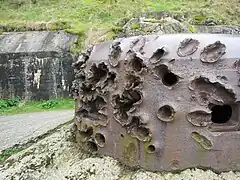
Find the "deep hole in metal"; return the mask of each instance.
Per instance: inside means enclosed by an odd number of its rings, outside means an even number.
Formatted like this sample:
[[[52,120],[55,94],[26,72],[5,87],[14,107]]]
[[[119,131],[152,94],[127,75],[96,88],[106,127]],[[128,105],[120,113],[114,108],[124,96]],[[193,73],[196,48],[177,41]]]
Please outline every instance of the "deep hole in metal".
[[[166,53],[164,49],[162,47],[161,49],[157,49],[157,50],[152,56],[150,59],[151,62],[154,63],[155,63],[162,59],[162,58]]]
[[[98,149],[97,145],[93,142],[89,141],[87,143],[87,150],[91,152],[96,152]]]
[[[156,66],[153,70],[156,76],[160,78],[161,78],[162,83],[166,86],[172,86],[176,84],[179,80],[179,77],[175,74],[171,72],[168,68],[169,67],[163,64]]]
[[[164,85],[168,86],[172,86],[178,82],[178,78],[174,73],[168,72],[165,74],[164,75],[162,81]]]
[[[153,145],[149,145],[148,148],[148,152],[151,153],[155,152],[155,146]]]
[[[143,64],[142,59],[138,58],[139,57],[134,57],[134,59],[132,59],[131,64],[131,65],[133,69],[133,70],[138,72],[142,70],[143,66]]]
[[[160,120],[165,121],[169,121],[173,120],[175,112],[173,107],[172,107],[168,105],[163,105],[165,106],[160,107],[157,113],[157,116]]]
[[[212,111],[211,116],[212,114],[211,120],[213,123],[217,123],[222,124],[228,122],[231,118],[232,114],[232,110],[231,106],[227,105],[222,105],[224,106],[218,105],[214,105],[211,109]]]
[[[165,53],[165,50],[163,49],[158,49],[155,54],[155,58],[156,57],[159,59],[163,57]]]
[[[89,127],[86,132],[82,131],[80,131],[80,135],[84,137],[89,137],[93,135],[93,128],[91,127]]]
[[[97,66],[96,64],[92,65],[91,69],[92,75],[92,77],[90,79],[92,83],[96,83],[100,81],[102,78],[106,77],[108,73],[108,69],[106,65],[103,63],[101,63]]]
[[[100,133],[96,133],[95,137],[96,141],[99,145],[104,145],[105,143],[105,139],[104,135]]]
[[[172,108],[169,106],[163,106],[161,110],[162,110],[162,116],[166,118],[168,118],[172,116],[173,112],[172,113]]]

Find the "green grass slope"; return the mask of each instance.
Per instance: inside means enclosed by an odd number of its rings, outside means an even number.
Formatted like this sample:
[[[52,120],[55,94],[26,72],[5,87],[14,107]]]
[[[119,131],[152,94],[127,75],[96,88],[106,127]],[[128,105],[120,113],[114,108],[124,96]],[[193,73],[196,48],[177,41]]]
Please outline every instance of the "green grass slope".
[[[15,98],[17,99],[0,99],[0,115],[7,114],[30,113],[28,112],[52,111],[55,110],[71,109],[74,109],[75,102],[72,98],[58,99],[51,100],[35,101],[26,101],[28,102],[20,101],[22,100]]]
[[[50,30],[61,29],[66,29],[70,32],[75,33],[82,33],[87,29],[96,27],[99,28],[107,28],[111,27],[113,23],[122,18],[127,18],[143,11],[159,11],[166,10],[184,16],[188,20],[197,23],[206,18],[213,18],[218,20],[222,24],[229,24],[236,25],[240,24],[240,19],[238,18],[240,14],[240,4],[238,0],[0,0],[0,30],[5,31],[40,30],[48,29]]]

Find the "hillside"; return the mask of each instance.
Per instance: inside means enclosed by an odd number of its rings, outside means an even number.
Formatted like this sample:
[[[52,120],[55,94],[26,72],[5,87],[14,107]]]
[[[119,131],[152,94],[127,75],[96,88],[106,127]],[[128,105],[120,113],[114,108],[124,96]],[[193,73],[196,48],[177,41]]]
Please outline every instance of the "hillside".
[[[112,29],[114,23],[122,19],[131,17],[139,13],[148,11],[149,12],[169,11],[177,17],[184,21],[187,21],[192,24],[198,24],[207,19],[213,19],[218,24],[239,25],[240,21],[239,17],[240,13],[240,5],[238,0],[160,0],[93,0],[18,0],[0,0],[0,31],[13,31],[36,30],[48,30],[64,29],[72,33],[82,34],[82,33],[91,28],[95,28],[107,30]]]

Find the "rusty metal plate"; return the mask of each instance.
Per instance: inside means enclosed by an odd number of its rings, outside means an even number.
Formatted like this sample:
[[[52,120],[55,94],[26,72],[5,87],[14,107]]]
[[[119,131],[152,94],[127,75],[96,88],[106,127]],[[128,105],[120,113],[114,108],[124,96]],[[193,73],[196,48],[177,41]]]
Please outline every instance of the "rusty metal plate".
[[[218,171],[240,170],[240,123],[239,107],[240,87],[240,36],[204,34],[174,34],[170,35],[153,35],[125,38],[107,42],[90,47],[86,52],[82,53],[75,65],[75,80],[73,86],[73,91],[76,102],[76,113],[75,119],[77,140],[84,149],[103,155],[111,156],[132,167],[140,167],[153,171],[167,171],[180,170],[192,167],[210,167]]]

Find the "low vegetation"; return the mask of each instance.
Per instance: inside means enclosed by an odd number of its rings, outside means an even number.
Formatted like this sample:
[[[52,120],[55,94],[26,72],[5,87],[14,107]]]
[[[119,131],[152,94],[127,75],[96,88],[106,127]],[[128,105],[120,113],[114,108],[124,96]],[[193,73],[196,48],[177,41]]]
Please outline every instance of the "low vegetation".
[[[235,17],[240,16],[239,4],[238,0],[130,0],[132,1],[124,0],[48,0],[0,0],[0,30],[5,31],[40,30],[48,29],[53,30],[60,29],[64,29],[69,32],[76,34],[81,34],[90,28],[100,28],[109,29],[113,28],[113,23],[121,19],[131,17],[145,11],[157,12],[165,10],[169,11],[180,17],[197,24],[206,19],[213,18],[217,20],[221,24],[227,24],[240,25],[240,19]]]
[[[178,19],[180,19],[190,24],[201,24],[207,21],[214,22],[213,24],[239,25],[240,21],[239,17],[240,13],[239,3],[238,0],[130,0],[132,1],[124,0],[0,0],[0,32],[17,31],[48,30],[65,30],[66,32],[79,35],[79,40],[72,46],[71,51],[74,54],[85,46],[84,41],[90,35],[87,33],[98,32],[104,32],[104,34],[95,33],[99,36],[104,36],[100,40],[94,36],[89,40],[96,41],[103,41],[115,38],[117,33],[122,29],[115,25],[121,20],[125,19],[125,20],[144,12],[153,12],[168,11]],[[137,28],[137,26],[133,26],[132,28]]]
[[[11,147],[13,148],[9,148],[3,151],[0,155],[0,164],[6,160],[6,159],[12,155],[17,153],[23,150],[25,148],[15,147]]]
[[[52,110],[67,109],[74,109],[74,100],[69,98],[70,99],[58,99],[54,100],[36,101],[29,101],[27,102],[23,101],[19,98],[14,98],[16,99],[1,99],[0,102],[0,115],[3,114],[15,114],[20,113],[35,112]]]

